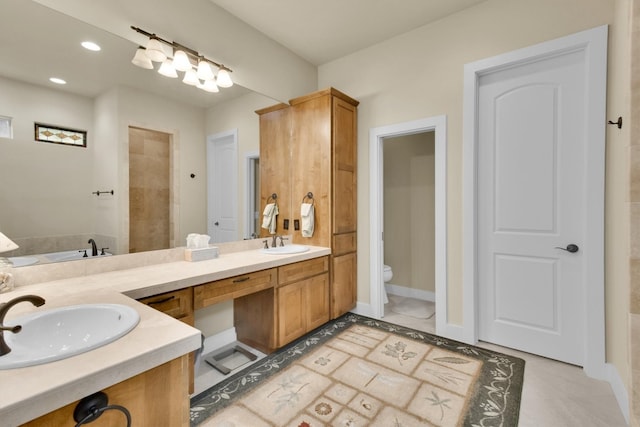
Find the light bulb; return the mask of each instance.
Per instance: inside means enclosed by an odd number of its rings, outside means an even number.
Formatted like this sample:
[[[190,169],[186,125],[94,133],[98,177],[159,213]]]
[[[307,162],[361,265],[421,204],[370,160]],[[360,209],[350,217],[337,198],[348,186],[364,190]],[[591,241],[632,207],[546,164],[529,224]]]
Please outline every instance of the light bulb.
[[[153,65],[151,61],[145,52],[145,48],[139,47],[136,51],[135,55],[131,62],[135,65],[142,68],[147,69],[153,69]]]
[[[92,51],[100,51],[101,49],[101,47],[97,44],[94,42],[88,41],[84,41],[80,44],[86,49]]]
[[[206,60],[200,59],[198,63],[197,73],[197,77],[201,80],[213,80],[215,77],[210,65]]]
[[[214,80],[205,80],[204,83],[198,85],[197,87],[205,91],[215,93],[219,92],[219,89]]]
[[[176,50],[174,53],[173,64],[174,68],[179,71],[186,71],[192,68],[192,66],[186,53],[182,50]]]
[[[216,80],[218,86],[225,88],[231,87],[233,84],[233,82],[230,76],[230,74],[225,68],[221,68],[218,73],[217,76]]]
[[[152,61],[157,62],[163,62],[167,57],[163,49],[162,43],[156,38],[152,37],[149,41],[146,47],[146,54],[148,58]]]
[[[186,71],[183,79],[183,83],[194,86],[196,86],[200,83],[197,76],[196,72],[192,69],[190,69]]]
[[[179,76],[178,75],[172,63],[171,59],[166,59],[159,68],[158,73],[164,76],[172,78],[176,78]]]

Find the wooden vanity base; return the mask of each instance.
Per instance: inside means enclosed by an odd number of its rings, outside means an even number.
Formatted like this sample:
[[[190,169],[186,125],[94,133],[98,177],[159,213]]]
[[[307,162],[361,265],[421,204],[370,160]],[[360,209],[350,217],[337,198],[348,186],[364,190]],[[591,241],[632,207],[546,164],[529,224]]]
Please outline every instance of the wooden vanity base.
[[[103,390],[108,395],[108,405],[120,405],[125,407],[130,411],[133,426],[176,426],[187,427],[189,423],[188,367],[189,357],[185,355]],[[22,425],[29,427],[48,427],[71,426],[76,424],[73,418],[73,413],[78,401],[58,409]],[[99,418],[90,423],[91,427],[121,427],[126,425],[126,416],[119,410],[106,410]]]

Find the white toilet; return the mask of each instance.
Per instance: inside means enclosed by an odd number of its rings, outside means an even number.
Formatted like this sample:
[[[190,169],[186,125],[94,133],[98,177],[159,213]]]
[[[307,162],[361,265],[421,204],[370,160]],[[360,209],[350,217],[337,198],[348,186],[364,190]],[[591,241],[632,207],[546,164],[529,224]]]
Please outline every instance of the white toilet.
[[[385,264],[384,266],[383,273],[383,279],[385,283],[389,282],[392,279],[393,275],[392,268],[388,265]]]
[[[392,278],[393,276],[392,268],[388,265],[384,265],[383,273],[383,277],[384,283],[388,283]],[[387,293],[385,285],[383,283],[383,287],[384,295],[383,293],[384,304],[386,304],[389,302]]]

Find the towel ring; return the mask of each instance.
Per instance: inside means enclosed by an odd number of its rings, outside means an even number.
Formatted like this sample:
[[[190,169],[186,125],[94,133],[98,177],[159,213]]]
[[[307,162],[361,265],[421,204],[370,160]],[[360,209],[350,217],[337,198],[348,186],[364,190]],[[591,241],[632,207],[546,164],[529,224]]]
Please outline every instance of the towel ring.
[[[313,197],[313,193],[311,192],[309,192],[303,197],[302,202],[303,203],[304,203],[306,199],[310,199],[312,203],[311,202],[312,206],[315,202],[314,198]]]
[[[267,205],[272,199],[275,203],[277,199],[277,197],[278,197],[276,193],[272,193],[270,197],[267,200]]]

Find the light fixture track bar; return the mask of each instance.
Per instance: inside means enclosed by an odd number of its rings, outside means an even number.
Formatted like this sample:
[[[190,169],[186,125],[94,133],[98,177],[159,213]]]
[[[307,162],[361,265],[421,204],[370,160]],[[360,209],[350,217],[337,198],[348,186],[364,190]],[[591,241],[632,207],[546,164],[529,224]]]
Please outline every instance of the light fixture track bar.
[[[131,29],[149,38],[153,38],[175,49],[179,49],[184,51],[195,58],[197,60],[203,60],[208,62],[212,64],[221,69],[223,69],[229,72],[232,72],[232,70],[222,64],[209,59],[202,55],[201,55],[195,50],[174,41],[169,41],[158,36],[154,33],[151,33],[140,28],[135,26],[131,26]]]

